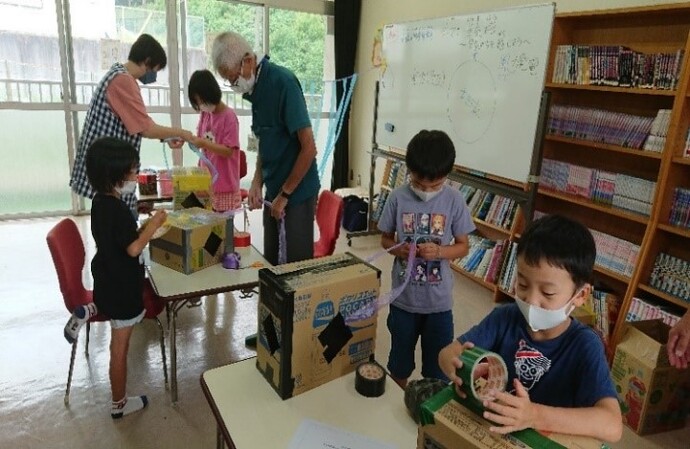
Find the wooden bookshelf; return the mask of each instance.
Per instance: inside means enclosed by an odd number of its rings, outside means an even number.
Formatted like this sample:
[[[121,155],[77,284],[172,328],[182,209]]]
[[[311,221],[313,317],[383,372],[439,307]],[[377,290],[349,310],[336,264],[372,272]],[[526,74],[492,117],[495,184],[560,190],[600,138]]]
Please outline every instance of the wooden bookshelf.
[[[581,90],[579,91],[610,92],[631,95],[669,96],[674,97],[677,93],[673,90],[655,89],[648,89],[610,86],[590,85],[571,84],[553,83],[548,82],[544,85],[548,89]]]
[[[646,117],[655,117],[659,109],[671,110],[669,125],[662,154],[554,135],[546,135],[543,144],[543,157],[592,169],[624,174],[656,183],[649,217],[593,202],[588,199],[540,188],[534,209],[543,212],[554,211],[585,222],[590,228],[639,245],[640,249],[634,272],[629,278],[601,267],[595,267],[597,278],[607,278],[615,282],[622,297],[622,303],[607,352],[613,354],[622,332],[625,318],[636,292],[646,292],[663,302],[688,309],[689,303],[653,288],[648,284],[657,255],[662,252],[690,261],[690,230],[671,225],[669,221],[675,187],[690,188],[690,160],[682,157],[690,121],[689,77],[690,73],[690,3],[578,12],[555,15],[545,87],[551,94],[551,104],[617,112]],[[554,73],[559,74],[556,64],[557,50],[560,45],[607,46],[622,46],[645,54],[685,52],[675,90],[553,83]]]
[[[646,151],[628,148],[580,139],[575,139],[566,137],[546,134],[545,140],[556,142],[567,143],[574,145],[582,146],[590,148],[624,154],[637,157],[653,159],[661,159],[663,155],[650,151]],[[688,162],[690,164],[690,158]]]
[[[616,217],[645,224],[650,220],[646,216],[629,212],[603,204],[596,203],[587,199],[564,193],[539,188],[539,194],[575,204],[588,208],[608,213],[613,217]]]
[[[458,266],[455,262],[451,261],[450,265],[453,270],[457,272],[476,283],[489,290],[496,293],[497,288],[495,284],[488,283],[483,279],[479,277],[473,275],[473,274],[466,271],[462,268]]]

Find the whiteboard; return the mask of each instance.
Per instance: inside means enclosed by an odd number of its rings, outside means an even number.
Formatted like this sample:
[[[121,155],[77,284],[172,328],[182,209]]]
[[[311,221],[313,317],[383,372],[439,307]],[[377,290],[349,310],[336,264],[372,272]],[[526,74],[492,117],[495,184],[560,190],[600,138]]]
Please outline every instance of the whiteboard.
[[[445,131],[453,141],[456,149],[456,164],[484,175],[492,175],[523,183],[528,182],[555,9],[555,4],[542,4],[496,11],[386,25],[383,31],[382,53],[383,62],[379,85],[376,134],[376,143],[404,150],[412,137],[422,129],[439,129]]]

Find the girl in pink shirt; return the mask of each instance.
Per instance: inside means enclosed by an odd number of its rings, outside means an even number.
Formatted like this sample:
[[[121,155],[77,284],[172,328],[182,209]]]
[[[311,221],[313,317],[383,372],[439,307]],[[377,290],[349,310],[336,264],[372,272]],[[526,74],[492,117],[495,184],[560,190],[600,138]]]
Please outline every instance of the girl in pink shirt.
[[[200,149],[217,170],[218,174],[217,178],[213,185],[213,210],[223,212],[239,208],[241,204],[241,197],[239,185],[240,177],[239,122],[234,110],[226,105],[221,99],[221,91],[217,81],[211,72],[207,70],[198,70],[193,73],[190,79],[188,92],[190,103],[195,110],[201,112],[197,128],[197,138],[191,142]]]

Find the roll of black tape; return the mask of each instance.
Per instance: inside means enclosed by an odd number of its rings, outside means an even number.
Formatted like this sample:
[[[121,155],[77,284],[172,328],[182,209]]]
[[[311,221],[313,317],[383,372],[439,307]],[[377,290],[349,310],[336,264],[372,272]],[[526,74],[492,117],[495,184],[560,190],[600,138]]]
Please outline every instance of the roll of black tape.
[[[366,397],[379,397],[385,392],[385,378],[386,374],[383,368],[378,363],[371,361],[360,364],[357,368],[356,373],[355,388],[357,392]]]

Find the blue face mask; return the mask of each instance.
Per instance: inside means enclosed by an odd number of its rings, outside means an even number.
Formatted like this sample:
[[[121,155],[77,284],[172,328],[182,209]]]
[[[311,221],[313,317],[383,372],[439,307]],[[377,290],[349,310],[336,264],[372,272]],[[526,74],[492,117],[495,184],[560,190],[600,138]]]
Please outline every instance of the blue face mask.
[[[156,81],[157,79],[157,72],[152,70],[147,70],[145,74],[139,78],[139,81],[144,85],[152,83]]]

